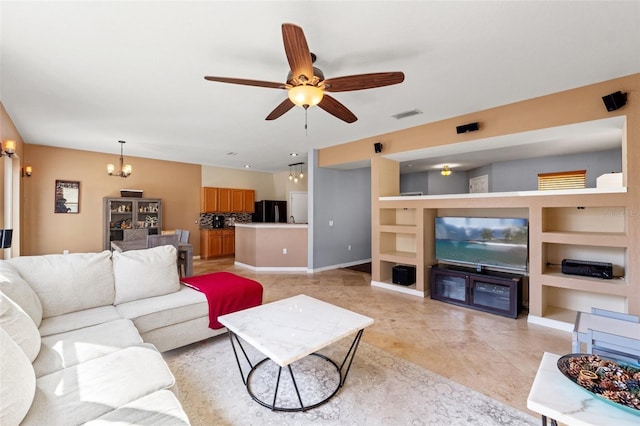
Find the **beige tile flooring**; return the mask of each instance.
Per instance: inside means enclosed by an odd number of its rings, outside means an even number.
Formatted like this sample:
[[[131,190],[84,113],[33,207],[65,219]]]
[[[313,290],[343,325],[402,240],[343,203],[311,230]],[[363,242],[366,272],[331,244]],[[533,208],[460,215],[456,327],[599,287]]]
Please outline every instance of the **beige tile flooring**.
[[[264,303],[299,294],[305,294],[366,315],[375,319],[375,324],[367,329],[362,337],[366,342],[519,409],[527,412],[526,400],[540,360],[544,351],[565,354],[571,352],[571,337],[569,333],[527,323],[526,311],[517,320],[455,306],[426,298],[412,296],[370,286],[371,275],[365,273],[339,269],[310,274],[302,273],[259,273],[233,266],[233,257],[206,261],[194,260],[194,274],[225,270],[256,280],[264,286]]]

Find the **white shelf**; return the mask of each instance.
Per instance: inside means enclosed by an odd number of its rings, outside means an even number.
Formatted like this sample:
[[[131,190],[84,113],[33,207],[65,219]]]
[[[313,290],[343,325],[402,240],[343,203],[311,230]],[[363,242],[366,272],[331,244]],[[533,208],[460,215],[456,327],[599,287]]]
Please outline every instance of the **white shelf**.
[[[379,197],[379,201],[408,201],[431,200],[447,199],[492,198],[519,197],[546,196],[569,195],[609,194],[627,193],[627,187],[606,187],[604,188],[589,188],[568,190],[522,191],[499,192],[491,193],[472,193],[450,194],[437,195],[415,196],[407,197],[401,196]]]

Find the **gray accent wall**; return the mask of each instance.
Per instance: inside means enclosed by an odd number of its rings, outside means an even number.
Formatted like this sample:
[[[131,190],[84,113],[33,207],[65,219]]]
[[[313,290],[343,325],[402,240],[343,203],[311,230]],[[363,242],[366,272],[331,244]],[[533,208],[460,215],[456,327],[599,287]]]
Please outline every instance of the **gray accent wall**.
[[[622,156],[621,149],[614,149],[602,151],[568,155],[535,158],[493,163],[489,165],[463,172],[454,171],[449,177],[442,177],[437,170],[426,172],[403,174],[400,177],[401,192],[421,191],[426,195],[434,195],[464,193],[468,193],[468,179],[484,175],[489,175],[489,192],[504,192],[537,190],[537,178],[539,173],[546,173],[587,169],[586,178],[586,187],[591,188],[596,188],[596,179],[601,175],[612,172],[620,172],[622,168]]]
[[[371,171],[370,167],[352,170],[341,170],[317,167],[317,151],[309,154],[309,164],[313,166],[313,175],[309,182],[313,201],[310,205],[312,212],[310,216],[310,234],[313,240],[309,268],[316,269],[342,265],[371,259]],[[333,220],[333,226],[328,225]],[[350,244],[352,250],[347,250]]]

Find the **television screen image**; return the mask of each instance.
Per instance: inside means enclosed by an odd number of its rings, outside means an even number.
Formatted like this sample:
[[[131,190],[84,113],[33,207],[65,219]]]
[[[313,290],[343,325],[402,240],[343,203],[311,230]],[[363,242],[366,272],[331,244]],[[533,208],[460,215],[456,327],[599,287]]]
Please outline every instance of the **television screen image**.
[[[528,220],[524,218],[494,218],[472,217],[437,217],[435,223],[435,246],[436,258],[441,261],[445,261],[523,271],[527,271],[528,249]]]

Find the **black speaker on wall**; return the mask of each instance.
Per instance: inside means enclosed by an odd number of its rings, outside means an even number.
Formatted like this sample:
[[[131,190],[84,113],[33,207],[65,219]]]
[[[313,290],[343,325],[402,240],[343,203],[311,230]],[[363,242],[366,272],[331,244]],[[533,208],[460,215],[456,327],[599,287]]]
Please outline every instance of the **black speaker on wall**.
[[[459,126],[456,127],[457,134],[467,133],[468,132],[477,131],[479,128],[479,123],[477,122],[473,122],[475,123],[471,123]]]
[[[627,94],[620,91],[616,92],[602,97],[605,106],[609,112],[614,111],[622,107],[626,104],[627,98]]]
[[[379,153],[382,152],[383,144],[379,142],[375,142],[377,143],[374,143],[374,147],[375,153]]]

